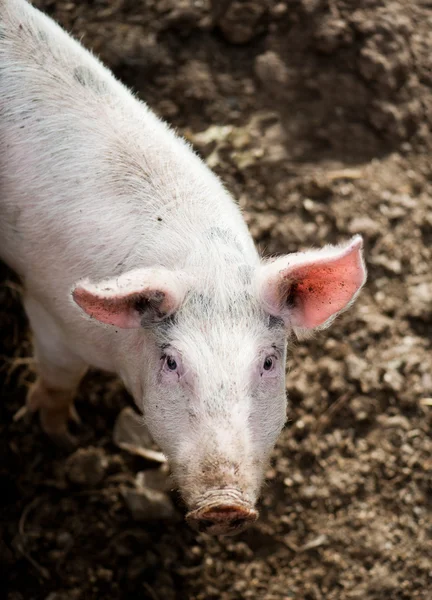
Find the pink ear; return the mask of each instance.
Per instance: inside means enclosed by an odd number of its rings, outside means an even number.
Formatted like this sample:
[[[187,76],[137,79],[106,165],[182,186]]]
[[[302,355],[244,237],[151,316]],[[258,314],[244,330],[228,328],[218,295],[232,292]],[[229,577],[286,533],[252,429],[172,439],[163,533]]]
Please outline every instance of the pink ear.
[[[281,316],[292,328],[309,329],[328,326],[335,316],[350,305],[366,281],[366,272],[362,255],[362,238],[356,235],[346,247],[327,246],[321,250],[314,250],[288,255],[262,267],[259,282],[261,297],[268,312],[276,316]]]
[[[119,277],[93,284],[86,280],[80,281],[72,291],[73,300],[92,318],[104,323],[127,329],[135,328],[162,320],[177,310],[183,300],[187,290],[185,277],[181,274],[161,269],[140,269],[124,274]]]

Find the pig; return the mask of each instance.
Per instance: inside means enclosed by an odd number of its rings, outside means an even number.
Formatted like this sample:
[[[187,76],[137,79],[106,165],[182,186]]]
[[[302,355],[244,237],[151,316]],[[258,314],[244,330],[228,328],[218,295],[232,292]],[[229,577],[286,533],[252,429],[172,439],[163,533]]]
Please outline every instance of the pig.
[[[154,439],[166,455],[187,509],[186,519],[195,529],[217,535],[239,533],[258,517],[256,505],[271,451],[286,420],[285,368],[287,343],[293,336],[305,336],[326,327],[355,300],[366,279],[361,236],[342,244],[266,259],[259,255],[239,208],[227,190],[194,151],[90,53],[49,18],[23,0],[0,0],[0,258],[16,271],[24,285],[23,301],[33,334],[37,377],[25,403],[30,413],[39,412],[42,429],[58,444],[75,445],[69,429],[70,418],[77,417],[72,404],[76,390],[89,365],[119,375],[134,399]]]

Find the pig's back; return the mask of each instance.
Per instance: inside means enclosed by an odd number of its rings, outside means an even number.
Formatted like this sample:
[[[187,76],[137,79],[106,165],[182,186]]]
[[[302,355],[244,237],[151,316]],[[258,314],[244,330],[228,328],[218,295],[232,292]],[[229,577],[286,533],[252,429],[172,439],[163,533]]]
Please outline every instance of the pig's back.
[[[31,278],[36,268],[39,276],[49,269],[51,279],[59,274],[65,288],[81,277],[104,278],[137,266],[160,264],[169,267],[182,266],[201,231],[214,226],[233,228],[253,261],[256,255],[240,213],[218,180],[180,139],[151,113],[147,107],[132,96],[95,57],[85,50],[50,19],[21,0],[0,0],[0,256],[26,278]]]

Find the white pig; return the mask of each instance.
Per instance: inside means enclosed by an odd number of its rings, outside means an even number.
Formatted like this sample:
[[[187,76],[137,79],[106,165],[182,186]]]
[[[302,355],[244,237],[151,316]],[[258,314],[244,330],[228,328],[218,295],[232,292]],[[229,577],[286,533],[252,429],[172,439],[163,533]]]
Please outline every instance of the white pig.
[[[119,374],[141,410],[149,430],[167,456],[189,511],[186,519],[198,529],[215,535],[238,532],[257,518],[256,503],[268,459],[286,417],[285,371],[286,343],[290,336],[324,328],[355,299],[366,278],[360,236],[343,245],[297,253],[266,261],[261,260],[236,203],[215,176],[184,141],[162,122],[93,56],[49,18],[23,0],[0,0],[0,257],[21,276],[25,289],[24,304],[33,331],[38,378],[28,395],[28,411],[39,411],[43,430],[57,442],[71,441],[67,428],[76,389],[88,365]]]

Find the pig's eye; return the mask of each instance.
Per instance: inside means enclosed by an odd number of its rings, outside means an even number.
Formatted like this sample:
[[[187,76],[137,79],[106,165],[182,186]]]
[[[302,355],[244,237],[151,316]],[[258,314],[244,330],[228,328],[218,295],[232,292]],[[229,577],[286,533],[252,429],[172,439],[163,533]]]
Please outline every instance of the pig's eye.
[[[173,354],[162,354],[161,359],[162,366],[161,369],[163,375],[166,381],[171,383],[178,382],[183,375],[183,369],[181,359],[182,358]]]
[[[175,371],[177,368],[177,363],[175,359],[169,356],[167,356],[166,359],[166,366],[169,371]]]
[[[264,370],[269,371],[273,368],[273,357],[266,357],[266,358],[263,365]]]
[[[275,366],[276,360],[277,359],[273,356],[267,356],[264,361],[263,364],[263,371],[269,372],[273,370]]]
[[[266,356],[261,364],[261,372],[260,370],[261,377],[271,377],[276,376],[277,372],[276,368],[278,359],[276,355],[272,354]]]

